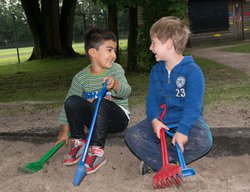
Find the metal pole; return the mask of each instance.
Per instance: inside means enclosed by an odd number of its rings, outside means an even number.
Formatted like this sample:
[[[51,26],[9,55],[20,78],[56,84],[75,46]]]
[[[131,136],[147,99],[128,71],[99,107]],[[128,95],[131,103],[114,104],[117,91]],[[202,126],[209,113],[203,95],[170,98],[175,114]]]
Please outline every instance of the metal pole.
[[[82,17],[83,21],[83,40],[84,42],[84,38],[86,33],[86,20],[85,13],[82,14],[83,19]]]
[[[16,28],[15,19],[15,15],[16,14],[12,13],[13,18],[13,22],[15,37],[16,47],[17,51],[18,63],[20,63],[19,49],[18,46],[17,37]]]
[[[242,26],[241,24],[242,30],[242,40],[246,40],[245,39],[244,35],[245,37],[244,29],[244,16],[243,11],[244,13],[243,6],[243,1],[241,0],[240,4],[241,2],[241,22]]]

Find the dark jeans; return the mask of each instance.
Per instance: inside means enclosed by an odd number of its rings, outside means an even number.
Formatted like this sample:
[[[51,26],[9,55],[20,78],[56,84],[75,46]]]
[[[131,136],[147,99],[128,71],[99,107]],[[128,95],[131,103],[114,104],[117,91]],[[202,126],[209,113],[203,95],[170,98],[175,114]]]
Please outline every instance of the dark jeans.
[[[139,159],[143,161],[155,171],[159,171],[162,166],[162,158],[161,154],[160,141],[154,133],[152,128],[151,123],[147,118],[133,127],[127,129],[125,135],[125,139],[127,144],[131,150]],[[201,117],[195,124],[189,132],[188,141],[185,145],[184,156],[185,162],[188,164],[204,155],[211,149],[212,145],[212,136],[210,130],[204,120]],[[176,163],[178,160],[176,149],[172,144],[168,144],[168,154],[170,163]],[[169,136],[166,140],[172,140]]]
[[[125,130],[128,124],[128,118],[123,110],[115,103],[111,101],[107,100],[103,98],[101,101],[98,112],[96,120],[92,137],[90,143],[90,145],[100,146],[104,147],[107,136],[107,133],[112,133],[121,132]],[[69,97],[65,102],[64,106],[72,137],[77,139],[82,138],[86,138],[87,136],[84,130],[84,126],[90,128],[97,102],[97,98],[91,103],[83,98],[75,95]]]

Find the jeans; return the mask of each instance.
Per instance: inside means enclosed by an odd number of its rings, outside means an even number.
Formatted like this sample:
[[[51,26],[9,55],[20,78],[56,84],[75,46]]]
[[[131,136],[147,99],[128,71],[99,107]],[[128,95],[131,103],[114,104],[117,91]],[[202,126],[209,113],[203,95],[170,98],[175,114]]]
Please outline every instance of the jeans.
[[[154,170],[159,171],[162,166],[162,159],[160,141],[156,136],[153,131],[151,123],[147,118],[134,126],[126,130],[125,136],[125,140],[128,146],[135,155]],[[184,158],[187,165],[193,161],[198,159],[204,155],[211,149],[212,145],[212,136],[209,128],[201,116],[197,121],[192,127],[189,133],[188,140],[184,147]],[[168,144],[168,157],[170,163],[176,163],[178,160],[178,156],[175,148],[172,144]],[[169,136],[167,139],[168,140],[172,139]]]
[[[99,109],[97,115],[95,124],[90,144],[91,145],[104,147],[107,136],[107,133],[114,133],[121,132],[125,130],[128,124],[129,120],[125,113],[120,106],[113,102],[103,98],[100,103]],[[81,139],[79,138],[85,139],[87,136],[84,130],[84,126],[90,128],[98,99],[94,99],[92,103],[79,96],[73,95],[68,98],[65,102],[64,106],[71,133],[72,138]]]

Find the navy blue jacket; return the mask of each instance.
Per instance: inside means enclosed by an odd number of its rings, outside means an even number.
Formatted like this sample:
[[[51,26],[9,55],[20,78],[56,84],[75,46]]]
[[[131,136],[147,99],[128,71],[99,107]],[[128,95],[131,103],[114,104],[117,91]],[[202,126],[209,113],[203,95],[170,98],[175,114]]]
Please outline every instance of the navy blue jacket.
[[[201,69],[195,62],[191,56],[184,56],[184,59],[171,70],[170,75],[168,72],[165,65],[165,62],[159,62],[153,66],[150,75],[150,81],[148,90],[148,94],[146,100],[146,111],[148,119],[151,121],[155,118],[159,118],[159,116],[163,110],[160,106],[162,104],[166,104],[167,108],[167,112],[163,120],[164,123],[167,124],[178,123],[177,131],[183,134],[188,136],[189,131],[198,118],[202,115],[203,106],[204,88],[205,87],[204,80],[204,76]]]

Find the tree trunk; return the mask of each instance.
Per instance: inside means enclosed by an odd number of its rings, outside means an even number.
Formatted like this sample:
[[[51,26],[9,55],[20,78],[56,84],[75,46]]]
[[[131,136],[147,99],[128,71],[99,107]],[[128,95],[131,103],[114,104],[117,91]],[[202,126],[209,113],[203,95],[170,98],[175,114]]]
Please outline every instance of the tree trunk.
[[[69,2],[71,0],[64,0],[62,10],[62,16],[60,20],[59,7],[59,0],[41,0],[41,5],[39,4],[40,0],[21,0],[22,5],[24,9],[27,19],[33,38],[33,43],[34,45],[32,54],[28,60],[43,59],[49,57],[65,57],[74,55],[75,53],[72,47],[72,36],[73,24],[74,12],[77,0],[73,0]],[[64,21],[67,23],[63,25]],[[68,30],[70,32],[64,32]]]
[[[61,11],[60,30],[61,33],[60,33],[63,40],[62,43],[62,45],[66,50],[69,55],[74,55],[75,53],[75,52],[72,47],[73,35],[73,28],[75,11],[77,0],[64,0],[64,2]]]
[[[109,1],[108,4],[108,19],[109,29],[115,33],[117,37],[117,57],[116,61],[119,62],[119,42],[118,29],[117,25],[118,27],[117,14],[117,6],[115,1]]]
[[[138,70],[137,63],[137,41],[138,33],[137,29],[138,27],[137,10],[137,6],[133,7],[129,7],[129,27],[128,44],[128,52],[127,69],[129,71],[134,72]]]

